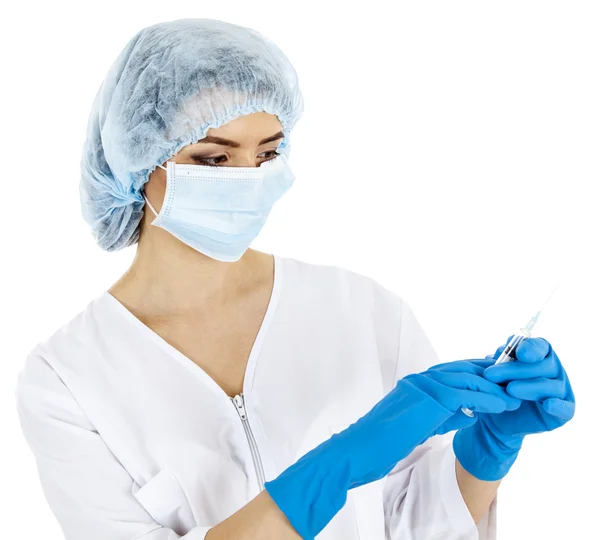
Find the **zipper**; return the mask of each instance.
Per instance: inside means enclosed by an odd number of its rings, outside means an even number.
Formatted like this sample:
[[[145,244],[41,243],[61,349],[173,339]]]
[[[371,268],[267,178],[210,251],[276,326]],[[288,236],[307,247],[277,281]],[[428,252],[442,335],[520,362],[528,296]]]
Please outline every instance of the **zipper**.
[[[232,398],[231,398],[234,405],[242,422],[250,448],[251,453],[258,481],[259,485],[259,491],[262,491],[265,481],[265,475],[257,444],[249,424],[247,417],[247,413],[244,400],[244,396],[243,393]]]

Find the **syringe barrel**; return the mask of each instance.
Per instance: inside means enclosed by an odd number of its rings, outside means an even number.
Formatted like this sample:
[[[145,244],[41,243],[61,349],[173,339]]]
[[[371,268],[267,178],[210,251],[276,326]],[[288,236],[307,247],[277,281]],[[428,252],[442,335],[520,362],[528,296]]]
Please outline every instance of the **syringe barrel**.
[[[499,364],[512,361],[517,360],[516,351],[520,343],[531,336],[531,332],[524,328],[522,328],[518,333],[513,336],[499,357],[494,364]]]
[[[516,351],[520,343],[531,336],[531,332],[527,327],[519,329],[521,330],[514,335],[506,346],[501,354],[496,361],[494,365],[517,360]],[[462,412],[469,417],[474,417],[474,413],[468,408],[461,408]]]

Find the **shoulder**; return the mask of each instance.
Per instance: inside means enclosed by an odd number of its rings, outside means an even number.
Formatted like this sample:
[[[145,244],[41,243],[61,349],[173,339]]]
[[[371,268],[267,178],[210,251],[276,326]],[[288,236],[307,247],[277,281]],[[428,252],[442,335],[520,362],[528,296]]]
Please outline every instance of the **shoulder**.
[[[402,296],[368,276],[339,266],[316,264],[309,263],[290,258],[285,258],[285,272],[291,274],[290,281],[302,290],[303,298],[308,298],[312,295],[318,296],[315,301],[327,297],[336,307],[336,312],[352,313],[356,323],[370,326],[377,341],[386,350],[394,351],[394,357],[389,360],[388,370],[391,378],[394,369],[393,381],[409,373],[422,371],[441,362],[437,353],[411,306]]]
[[[103,308],[103,294],[91,301],[81,310],[51,333],[40,340],[27,352],[18,377],[19,385],[27,383],[37,384],[47,382],[51,379],[59,378],[67,369],[72,358],[82,358],[82,353],[90,348],[97,326],[98,317]]]
[[[390,309],[400,312],[402,308],[403,300],[399,294],[386,287],[371,277],[340,266],[312,263],[289,257],[280,257],[284,270],[284,281],[291,283],[296,290],[301,290],[307,294],[318,294],[322,297],[337,298],[351,305],[361,304],[368,306],[372,313],[385,309]]]
[[[50,454],[57,450],[63,457],[65,448],[61,446],[60,434],[74,427],[82,427],[89,430],[94,428],[84,413],[80,405],[63,379],[50,363],[47,356],[39,345],[30,351],[18,373],[14,393],[14,401],[22,431],[28,443],[36,454],[41,453]]]
[[[52,435],[44,426],[48,424],[55,426],[70,424],[81,426],[89,429],[91,425],[87,419],[74,392],[72,381],[80,377],[89,363],[86,356],[99,345],[94,337],[98,332],[98,319],[103,316],[105,298],[104,293],[91,301],[81,310],[49,335],[38,342],[27,352],[17,374],[14,397],[24,433],[32,445],[39,438]],[[49,444],[45,439],[43,445]]]

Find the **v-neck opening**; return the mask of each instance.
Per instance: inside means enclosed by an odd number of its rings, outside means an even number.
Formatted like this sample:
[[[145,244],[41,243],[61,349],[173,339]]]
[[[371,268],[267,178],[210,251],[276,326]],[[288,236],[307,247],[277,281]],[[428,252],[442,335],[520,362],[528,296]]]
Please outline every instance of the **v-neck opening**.
[[[200,378],[212,391],[230,400],[232,399],[207,372],[145,324],[131,312],[115,297],[107,290],[101,295],[100,299],[106,298],[115,308],[172,357],[196,376]],[[266,311],[248,357],[243,382],[243,393],[247,394],[251,389],[253,385],[254,374],[258,357],[266,335],[273,319],[279,300],[282,286],[283,274],[283,259],[277,255],[273,254],[274,266],[272,291]]]

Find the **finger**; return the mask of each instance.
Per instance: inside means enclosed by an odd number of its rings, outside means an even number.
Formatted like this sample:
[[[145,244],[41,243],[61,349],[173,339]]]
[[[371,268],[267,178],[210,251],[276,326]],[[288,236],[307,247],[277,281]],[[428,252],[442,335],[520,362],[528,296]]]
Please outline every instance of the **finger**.
[[[519,399],[527,401],[540,401],[552,398],[557,398],[564,399],[566,392],[565,381],[558,379],[549,379],[542,377],[535,379],[511,381],[506,387],[506,392],[510,395]]]
[[[520,406],[521,400],[508,394],[504,388],[482,377],[469,373],[438,372],[429,373],[432,379],[445,386],[461,390],[467,390],[489,395],[493,395],[502,399],[505,405],[503,410],[507,409],[514,410]]]
[[[491,366],[485,369],[483,376],[490,381],[500,384],[513,380],[530,379],[541,377],[552,378],[558,377],[560,371],[560,367],[554,355],[550,355],[539,362],[533,363],[528,363],[517,360]]]
[[[484,368],[484,369],[493,365],[494,365],[495,361],[491,355],[487,356],[483,359],[479,359],[471,360],[471,363]]]
[[[558,418],[568,421],[574,416],[575,410],[575,402],[556,398],[551,398],[542,402],[542,406],[547,413],[552,415]]]
[[[456,364],[460,364],[464,362],[470,362],[467,360],[461,360],[459,361],[445,362],[434,365],[429,367],[428,370],[444,370],[446,366]]]
[[[469,416],[465,415],[462,411],[459,410],[445,422],[436,430],[436,434],[443,434],[452,431],[469,427],[477,422],[477,415]]]
[[[460,403],[458,404],[457,409],[466,407],[475,412],[482,413],[501,413],[507,410],[507,404],[506,400],[498,396],[470,390],[462,390],[458,392],[457,397]]]
[[[499,346],[491,357],[495,360],[497,360],[508,344],[512,339],[515,335],[510,335],[505,344]]]
[[[506,410],[508,411],[512,411],[516,410],[520,407],[523,402],[523,400],[513,397],[515,396],[510,396],[507,392],[507,396],[513,399],[506,399]]]
[[[492,363],[496,361],[504,349],[506,345],[501,345],[501,346],[497,348],[495,352],[491,354],[485,356],[485,360],[487,361],[491,360],[493,362]]]
[[[469,373],[464,371],[457,372],[435,371],[427,374],[432,378],[445,386],[451,387],[457,389],[463,389],[486,392],[487,393],[502,396],[506,394],[504,388],[488,380],[473,373]]]
[[[549,342],[542,338],[535,337],[537,338],[526,338],[519,344],[515,352],[517,359],[522,362],[529,363],[535,363],[544,360],[551,351],[552,350]]]
[[[476,359],[474,360],[468,360],[449,362],[437,365],[430,368],[438,371],[458,373],[469,373],[482,376],[484,369],[494,364],[492,360],[486,360]]]

